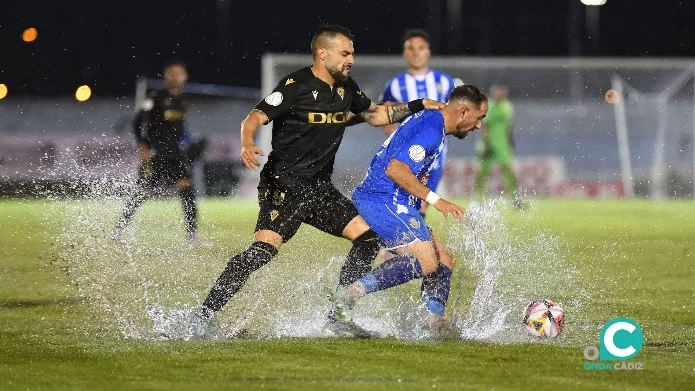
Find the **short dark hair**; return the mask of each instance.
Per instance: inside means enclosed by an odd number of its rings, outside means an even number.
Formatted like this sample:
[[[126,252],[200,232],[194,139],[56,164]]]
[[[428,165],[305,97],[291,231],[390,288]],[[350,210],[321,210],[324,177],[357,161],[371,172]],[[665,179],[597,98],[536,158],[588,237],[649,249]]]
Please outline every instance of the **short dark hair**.
[[[429,34],[424,30],[422,29],[410,29],[405,32],[403,39],[403,43],[404,43],[410,39],[416,37],[422,38],[424,40],[429,44],[430,44],[430,38]]]
[[[312,39],[311,44],[312,56],[315,57],[319,48],[318,46],[320,40],[327,38],[333,39],[338,35],[342,35],[348,38],[349,40],[354,41],[354,37],[350,30],[344,27],[337,25],[321,25],[318,30],[314,35]]]
[[[481,92],[478,88],[473,85],[462,85],[455,88],[454,89],[449,96],[449,101],[458,100],[464,101],[468,101],[480,107],[483,102],[487,102],[488,100],[487,96]]]
[[[183,69],[187,71],[187,69],[186,65],[182,60],[178,59],[173,59],[175,60],[170,60],[166,62],[163,69],[165,71],[170,68],[175,66],[179,66],[183,68]]]

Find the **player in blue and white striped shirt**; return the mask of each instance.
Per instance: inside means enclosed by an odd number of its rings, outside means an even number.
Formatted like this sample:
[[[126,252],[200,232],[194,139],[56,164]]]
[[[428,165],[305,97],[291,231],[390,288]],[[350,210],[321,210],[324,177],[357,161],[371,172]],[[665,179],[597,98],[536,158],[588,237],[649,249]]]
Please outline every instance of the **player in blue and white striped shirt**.
[[[413,99],[426,98],[446,102],[455,86],[463,84],[460,80],[455,80],[449,75],[430,68],[429,61],[431,54],[429,42],[429,35],[421,29],[412,29],[405,32],[403,55],[408,65],[408,70],[394,77],[387,82],[381,98],[381,102],[407,102]],[[443,151],[434,163],[428,178],[424,178],[423,182],[431,191],[436,191],[443,174],[443,168],[447,152],[446,143]],[[390,136],[399,124],[393,124],[384,127],[385,133]],[[427,210],[423,208],[422,213]]]
[[[424,30],[412,29],[405,32],[403,54],[408,66],[408,70],[390,79],[386,84],[382,99],[384,101],[402,102],[408,99],[421,97],[446,102],[454,86],[454,81],[451,76],[430,68],[429,63],[431,53],[429,43],[429,36]]]

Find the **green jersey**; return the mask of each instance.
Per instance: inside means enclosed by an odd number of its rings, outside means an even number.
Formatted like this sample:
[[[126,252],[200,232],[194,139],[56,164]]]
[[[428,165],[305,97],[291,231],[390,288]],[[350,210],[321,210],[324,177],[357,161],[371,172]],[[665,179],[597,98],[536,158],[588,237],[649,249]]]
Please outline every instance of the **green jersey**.
[[[509,135],[510,129],[513,119],[513,107],[509,101],[506,100],[502,102],[491,101],[486,118],[486,129],[487,135],[490,145],[494,147],[501,146],[507,146],[509,143]]]

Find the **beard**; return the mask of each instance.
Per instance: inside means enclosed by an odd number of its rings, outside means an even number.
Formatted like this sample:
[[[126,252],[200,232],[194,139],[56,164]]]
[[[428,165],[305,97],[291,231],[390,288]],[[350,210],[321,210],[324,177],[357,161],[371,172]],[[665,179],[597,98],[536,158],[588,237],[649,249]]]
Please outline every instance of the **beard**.
[[[331,68],[332,67],[326,67],[326,68],[328,72],[333,78],[337,83],[345,82],[348,78],[349,73],[348,71],[348,75],[345,75],[342,68],[335,67]]]
[[[463,139],[467,137],[469,133],[469,131],[459,131],[454,133],[453,132],[453,136],[457,138],[458,139]]]

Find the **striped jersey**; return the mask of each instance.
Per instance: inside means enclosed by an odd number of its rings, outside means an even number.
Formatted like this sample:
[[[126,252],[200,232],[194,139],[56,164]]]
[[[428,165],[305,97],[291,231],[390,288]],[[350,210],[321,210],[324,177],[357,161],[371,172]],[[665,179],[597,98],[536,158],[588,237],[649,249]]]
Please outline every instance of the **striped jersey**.
[[[387,82],[380,98],[381,102],[392,102],[403,103],[418,99],[425,98],[435,100],[442,102],[447,102],[449,95],[455,87],[455,83],[450,75],[431,69],[427,74],[415,76],[405,72],[394,77]],[[433,162],[427,183],[428,188],[433,191],[436,191],[443,175],[443,167],[446,160],[447,150],[447,143],[444,141],[443,150],[438,156],[436,160]]]
[[[382,103],[387,101],[394,102],[403,103],[422,98],[426,98],[443,102],[447,101],[449,95],[455,86],[452,77],[444,73],[435,70],[431,70],[425,75],[414,76],[406,72],[398,75],[387,82],[381,98]]]

